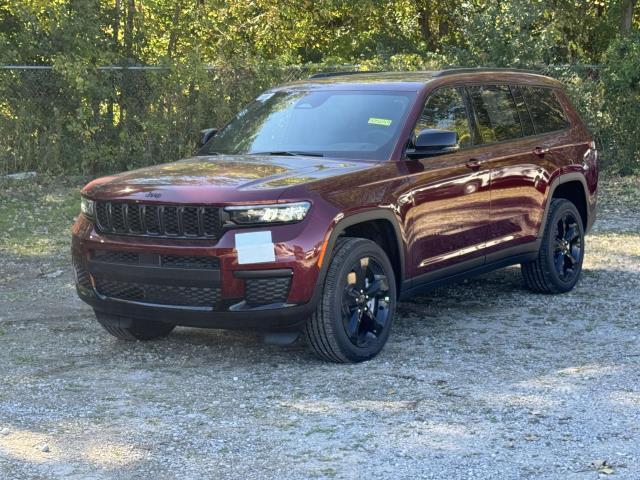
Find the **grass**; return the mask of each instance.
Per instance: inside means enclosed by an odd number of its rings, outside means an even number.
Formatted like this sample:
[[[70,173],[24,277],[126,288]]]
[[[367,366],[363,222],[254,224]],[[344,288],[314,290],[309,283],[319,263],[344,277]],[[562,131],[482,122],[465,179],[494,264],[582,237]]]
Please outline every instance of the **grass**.
[[[80,187],[87,182],[79,178],[44,178],[17,180],[0,180],[0,252],[21,256],[59,256],[68,253],[70,239],[70,228],[79,213]]]
[[[598,209],[605,211],[631,207],[636,211],[640,205],[640,176],[630,176],[628,177],[616,177],[601,179],[598,195]]]
[[[79,213],[80,189],[89,179],[80,177],[38,177],[22,180],[0,180],[0,252],[18,256],[57,257],[68,254],[70,239],[70,228]],[[620,209],[637,209],[640,204],[640,177],[616,177],[604,179],[599,190],[599,208],[601,212]],[[630,236],[635,236],[636,232],[629,232]]]

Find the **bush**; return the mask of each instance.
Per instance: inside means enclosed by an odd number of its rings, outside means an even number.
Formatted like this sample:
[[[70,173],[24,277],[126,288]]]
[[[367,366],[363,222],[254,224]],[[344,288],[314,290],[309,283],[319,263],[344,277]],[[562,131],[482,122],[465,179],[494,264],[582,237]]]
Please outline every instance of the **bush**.
[[[624,175],[640,172],[640,34],[636,33],[617,40],[606,51],[602,75],[604,98],[603,110],[610,121],[606,129],[605,145],[610,157],[610,164],[617,172]]]
[[[317,70],[343,70],[355,67],[331,63],[286,67],[267,62],[239,60],[207,68],[197,61],[157,68],[101,69],[75,61],[55,61],[54,68],[46,70],[12,69],[0,70],[0,173],[33,170],[54,174],[98,174],[115,172],[178,159],[193,153],[200,128],[223,126],[234,114],[259,93],[276,84],[305,77]],[[542,73],[553,76],[564,82],[571,97],[596,139],[600,149],[603,169],[612,173],[631,174],[640,171],[640,42],[636,36],[614,42],[609,49],[604,66],[545,66]],[[437,69],[449,63],[443,55],[396,54],[362,61],[359,68],[365,70],[420,70]]]
[[[71,62],[58,62],[49,70],[18,69],[0,70],[0,122],[0,173],[31,170],[55,174],[70,173],[95,174],[125,170],[178,159],[193,152],[200,128],[222,126],[240,109],[260,92],[271,86],[306,74],[306,68],[283,69],[262,64],[226,64],[208,68],[196,63],[157,69],[101,69]]]

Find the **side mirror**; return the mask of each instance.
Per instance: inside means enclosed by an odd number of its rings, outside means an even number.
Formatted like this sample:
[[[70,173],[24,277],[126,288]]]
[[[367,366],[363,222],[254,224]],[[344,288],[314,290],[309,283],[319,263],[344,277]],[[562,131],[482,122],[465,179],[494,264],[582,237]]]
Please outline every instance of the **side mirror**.
[[[197,148],[199,149],[203,147],[218,131],[218,129],[216,128],[209,128],[200,131],[200,138],[198,142]]]
[[[454,152],[459,149],[457,134],[455,131],[432,129],[425,129],[419,133],[415,141],[415,148],[411,149],[406,152],[409,157],[420,157],[438,155]]]

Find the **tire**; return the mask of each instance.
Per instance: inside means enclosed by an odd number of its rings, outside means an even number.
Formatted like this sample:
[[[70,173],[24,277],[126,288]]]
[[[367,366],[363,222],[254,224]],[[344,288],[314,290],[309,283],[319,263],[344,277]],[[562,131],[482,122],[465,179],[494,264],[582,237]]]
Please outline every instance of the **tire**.
[[[521,265],[521,269],[526,286],[532,291],[540,293],[564,293],[572,290],[578,281],[581,273],[584,256],[584,230],[581,217],[575,205],[567,199],[552,199],[538,256],[535,260]]]
[[[129,341],[147,341],[165,337],[176,327],[172,324],[156,321],[137,319],[126,317],[107,314],[100,312],[94,310],[97,320],[105,330],[113,336],[119,339]]]
[[[358,238],[343,238],[338,240],[327,271],[320,300],[316,309],[305,325],[305,337],[312,351],[323,360],[339,363],[354,363],[368,360],[376,356],[383,348],[390,334],[396,307],[396,282],[393,268],[386,254],[379,245],[370,240]]]

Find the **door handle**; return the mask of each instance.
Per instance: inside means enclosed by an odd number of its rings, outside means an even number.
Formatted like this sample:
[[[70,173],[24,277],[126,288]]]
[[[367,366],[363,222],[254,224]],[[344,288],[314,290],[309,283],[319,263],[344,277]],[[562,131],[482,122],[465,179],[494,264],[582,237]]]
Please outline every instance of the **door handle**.
[[[536,147],[533,149],[533,153],[538,156],[542,158],[545,154],[550,152],[550,149],[548,148]]]
[[[471,158],[466,163],[467,167],[472,170],[478,170],[484,162],[480,160]]]

